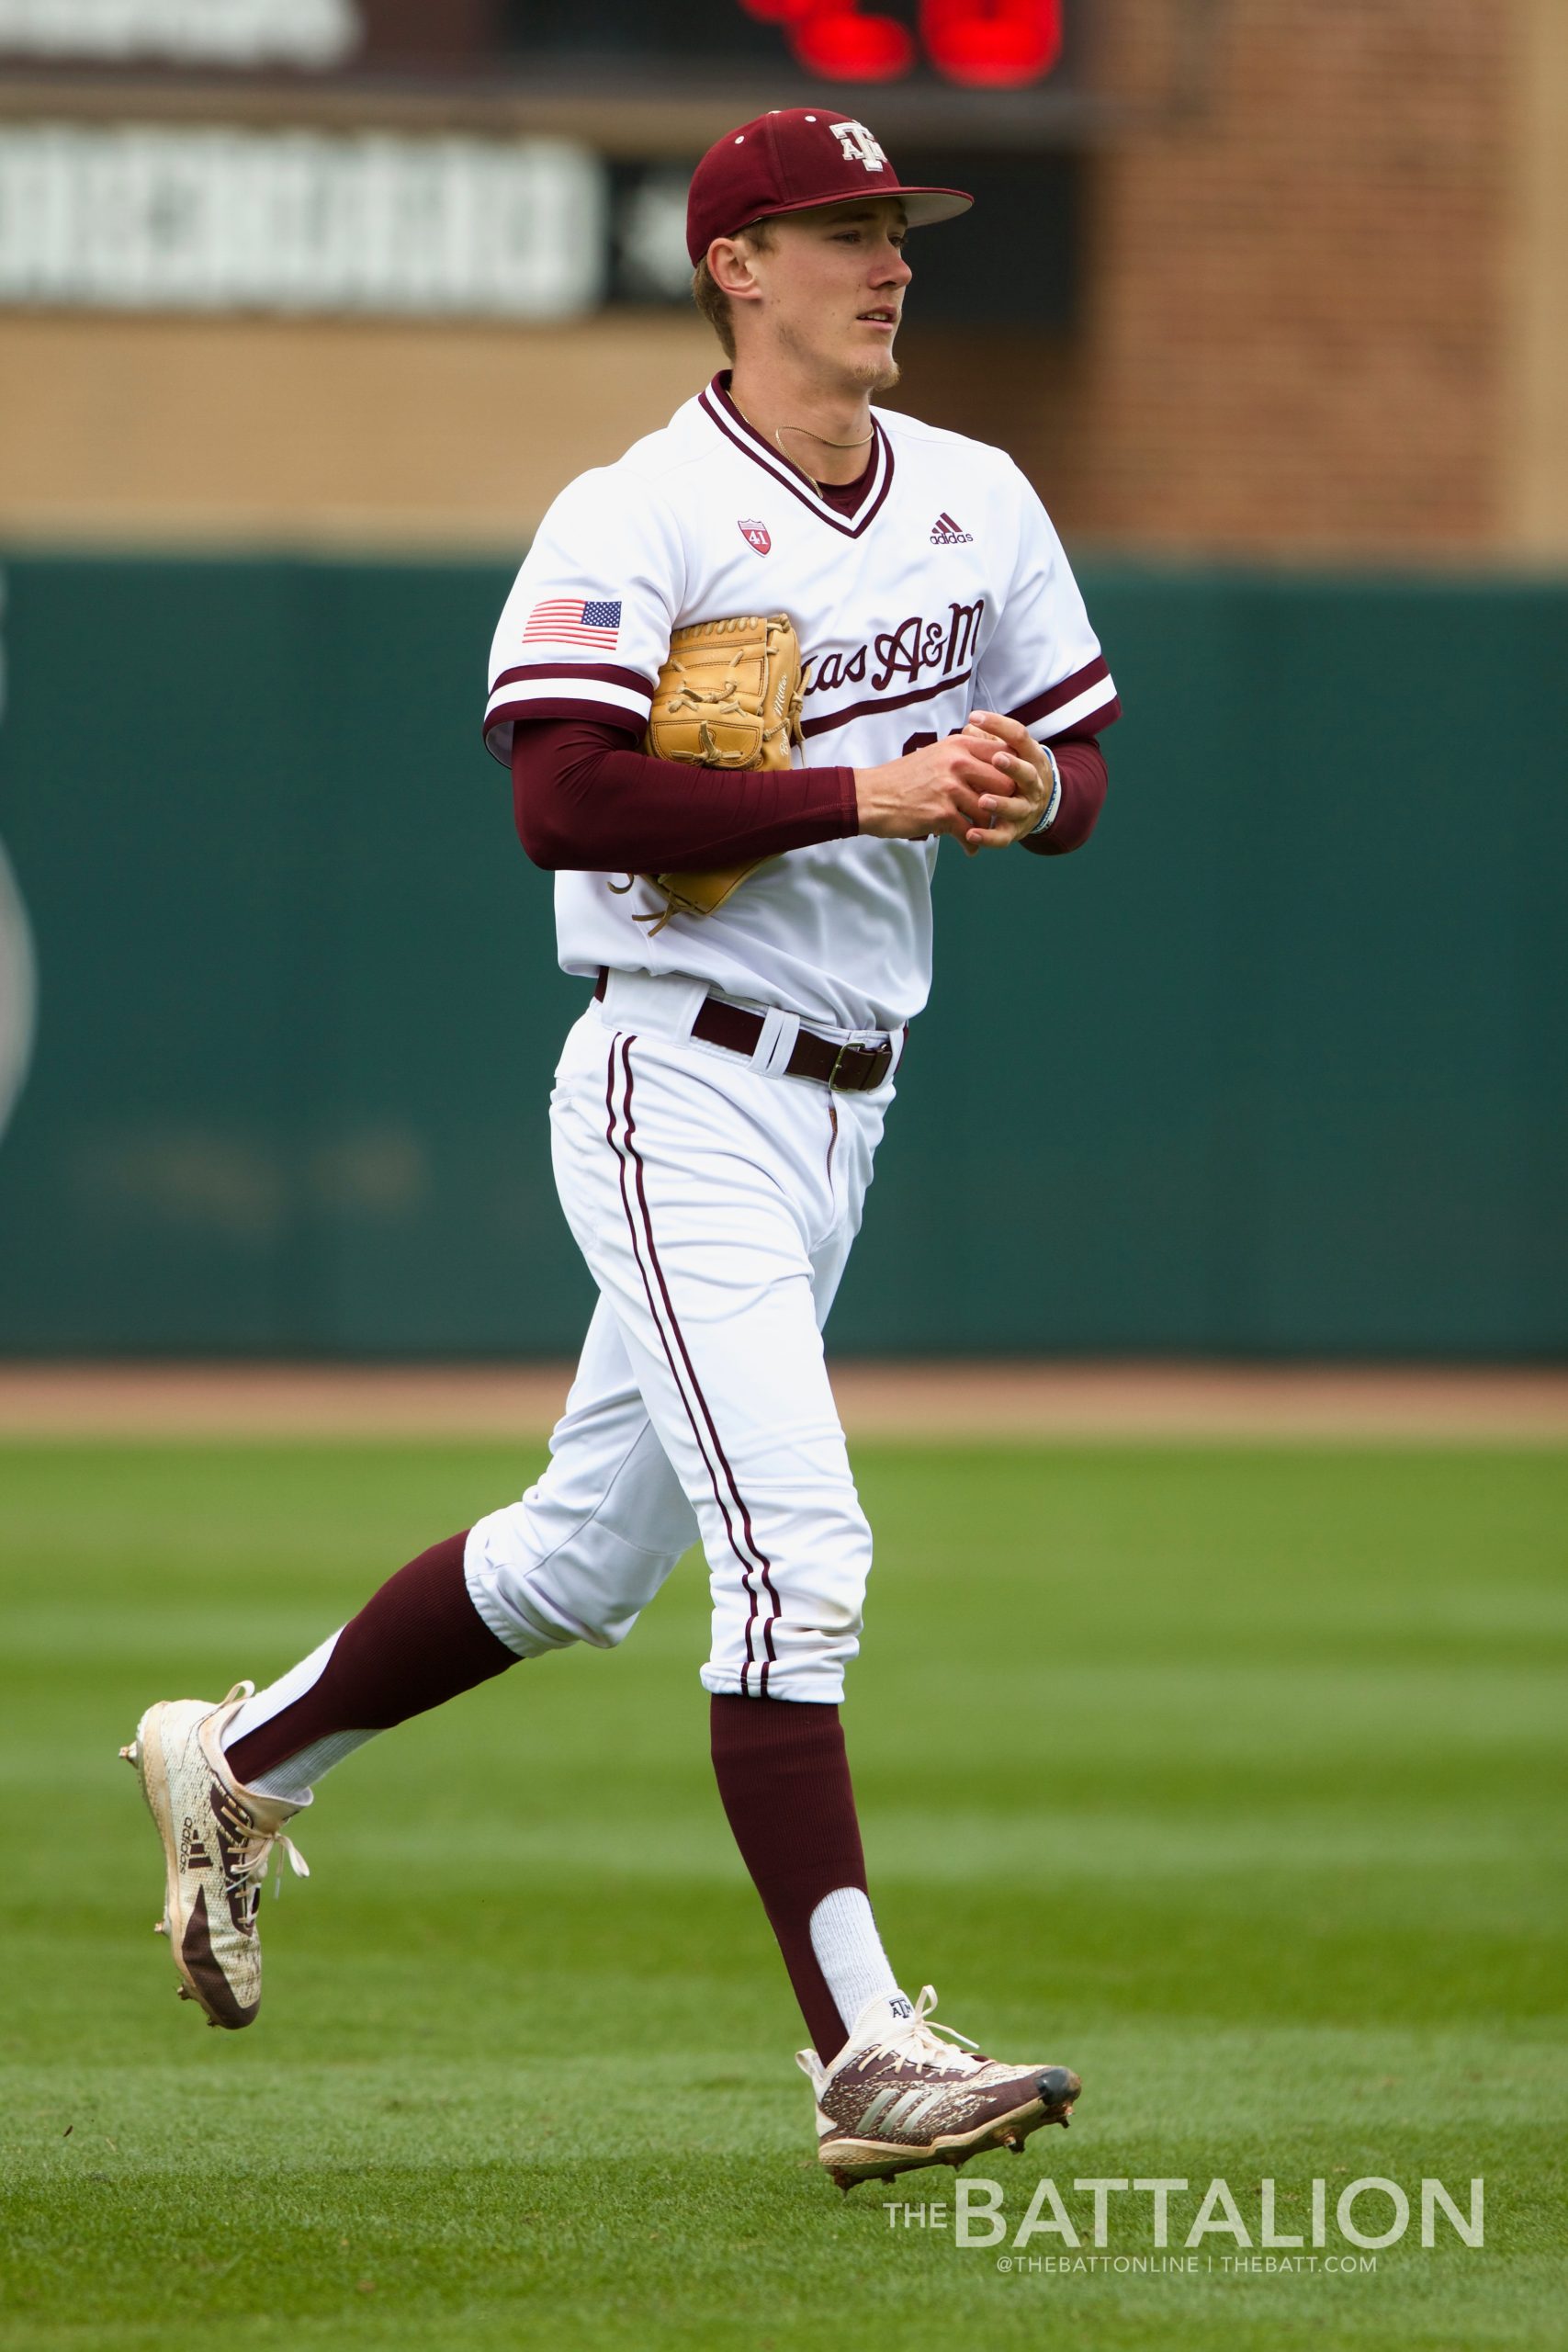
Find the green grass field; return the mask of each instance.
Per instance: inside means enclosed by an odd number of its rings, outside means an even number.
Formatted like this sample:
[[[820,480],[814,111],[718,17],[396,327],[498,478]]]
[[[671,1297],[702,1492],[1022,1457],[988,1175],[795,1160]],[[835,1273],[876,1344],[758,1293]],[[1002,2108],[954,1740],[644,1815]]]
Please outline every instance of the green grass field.
[[[886,2188],[840,2198],[817,2171],[788,1984],[725,1831],[705,1755],[705,1578],[690,1560],[624,1651],[531,1664],[348,1761],[300,1830],[313,1879],[266,1903],[267,2001],[251,2033],[220,2036],[174,1998],[153,1836],[117,1751],[147,1701],[268,1678],[321,1636],[410,1553],[520,1488],[536,1458],[480,1447],[52,1447],[0,1451],[4,1800],[3,2256],[4,2352],[147,2352],[210,2330],[227,2346],[945,2351],[961,2346],[1474,2347],[1567,2346],[1568,1914],[1563,1876],[1568,1457],[1550,1452],[862,1450],[857,1466],[880,1543],[866,1644],[846,1714],[879,1917],[908,1987],[936,1982],[945,2016],[996,2051],[1072,2062],[1088,2086],[1074,2128],[971,2167],[1003,2183],[1010,2238],[998,2249],[955,2244],[950,2173],[913,2175],[903,2201],[946,2200],[947,2228],[890,2227]],[[1234,2239],[1208,2236],[1198,2273],[999,2270],[997,2258],[1061,2257],[1061,2237],[1010,2242],[1043,2172],[1089,2236],[1085,2178],[1177,2177],[1175,2250],[1217,2176],[1256,2233],[1259,2179],[1279,2182],[1280,2228],[1301,2230],[1314,2177],[1336,2198],[1359,2176],[1486,2185],[1484,2247],[1406,2235],[1365,2273],[1228,2274]],[[1111,2198],[1109,2256],[1150,2253],[1150,2198]]]

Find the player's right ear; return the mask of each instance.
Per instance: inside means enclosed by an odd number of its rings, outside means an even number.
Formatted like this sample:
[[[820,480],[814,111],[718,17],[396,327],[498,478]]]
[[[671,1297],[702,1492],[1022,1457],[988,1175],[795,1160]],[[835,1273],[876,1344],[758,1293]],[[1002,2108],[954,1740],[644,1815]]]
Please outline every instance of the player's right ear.
[[[708,249],[707,263],[709,273],[720,291],[732,299],[756,299],[761,291],[753,267],[751,251],[744,240],[721,238],[714,241]]]

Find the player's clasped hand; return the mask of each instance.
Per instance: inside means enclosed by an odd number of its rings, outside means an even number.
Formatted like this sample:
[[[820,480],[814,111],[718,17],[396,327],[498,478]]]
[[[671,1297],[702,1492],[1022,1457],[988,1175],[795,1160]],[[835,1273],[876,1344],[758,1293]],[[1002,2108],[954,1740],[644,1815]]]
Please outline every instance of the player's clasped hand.
[[[998,713],[973,712],[964,732],[1006,749],[990,749],[986,756],[1016,790],[1006,797],[992,791],[981,795],[981,824],[964,836],[966,852],[972,855],[984,847],[1006,847],[1034,830],[1048,805],[1055,780],[1044,750],[1020,721]]]
[[[964,730],[919,748],[883,766],[855,771],[860,832],[886,838],[919,840],[946,833],[959,841],[968,854],[1010,845],[1033,828],[1047,805],[1052,781],[1045,754],[1021,724],[998,713],[973,713]]]

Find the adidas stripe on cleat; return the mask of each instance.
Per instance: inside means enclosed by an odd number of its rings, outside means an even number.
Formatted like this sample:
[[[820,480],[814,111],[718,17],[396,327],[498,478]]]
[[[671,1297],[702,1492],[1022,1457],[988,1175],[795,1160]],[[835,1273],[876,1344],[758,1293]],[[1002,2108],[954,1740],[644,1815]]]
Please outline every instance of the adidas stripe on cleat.
[[[880,1996],[863,2010],[849,2041],[831,2064],[825,2067],[812,2050],[797,2052],[797,2062],[812,2082],[817,2098],[819,2161],[843,2190],[866,2178],[890,2178],[901,2171],[941,2164],[957,2166],[983,2149],[1001,2146],[1020,2154],[1029,2134],[1047,2122],[1066,2125],[1081,2087],[1077,2076],[1063,2065],[1005,2064],[937,2038],[953,2030],[928,2023],[937,1997],[929,1984],[912,2007],[903,1996]]]

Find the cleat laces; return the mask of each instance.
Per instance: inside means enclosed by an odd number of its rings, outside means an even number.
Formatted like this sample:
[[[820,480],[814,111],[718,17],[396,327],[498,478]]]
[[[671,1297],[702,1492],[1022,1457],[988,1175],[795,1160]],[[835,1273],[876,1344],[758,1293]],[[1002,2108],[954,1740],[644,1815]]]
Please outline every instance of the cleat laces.
[[[282,1849],[295,1877],[310,1877],[310,1867],[290,1837],[282,1828],[264,1829],[235,1796],[224,1790],[221,1803],[214,1805],[215,1815],[238,1850],[233,1866],[226,1877],[225,1891],[230,1895],[252,1894],[248,1916],[254,1917],[275,1849]],[[220,1706],[226,1708],[254,1694],[254,1682],[244,1679],[232,1686]],[[275,1899],[281,1896],[285,1875],[281,1868],[274,1883]]]
[[[225,1792],[222,1804],[214,1803],[214,1814],[233,1850],[225,1883],[226,1893],[235,1896],[249,1894],[253,1917],[276,1849],[282,1849],[295,1876],[309,1877],[309,1864],[287,1832],[280,1827],[265,1829],[238,1800]],[[274,1883],[276,1896],[280,1896],[285,1876],[281,1867]]]
[[[932,2065],[966,2072],[977,2070],[989,2063],[978,2054],[976,2042],[943,2021],[933,2020],[931,2014],[938,2003],[934,1987],[927,1984],[919,1996],[911,2018],[898,2029],[865,2047],[857,2056],[885,2056],[906,2064]],[[962,2050],[953,2048],[953,2041],[964,2045]],[[945,2035],[949,2041],[937,2038]]]

